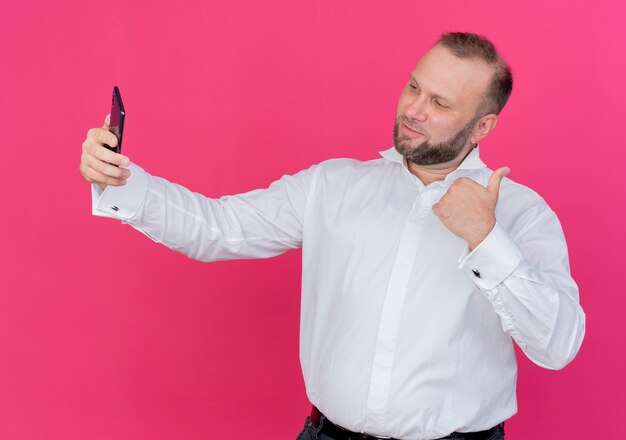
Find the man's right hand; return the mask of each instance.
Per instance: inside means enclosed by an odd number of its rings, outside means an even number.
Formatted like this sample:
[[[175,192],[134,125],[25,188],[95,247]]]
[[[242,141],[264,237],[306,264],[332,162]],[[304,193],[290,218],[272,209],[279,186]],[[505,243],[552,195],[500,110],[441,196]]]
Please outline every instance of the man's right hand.
[[[109,131],[110,115],[107,114],[104,125],[100,128],[92,128],[87,132],[87,136],[82,145],[82,149],[81,160],[79,168],[80,172],[84,179],[91,183],[95,183],[103,190],[107,185],[118,186],[124,185],[130,175],[130,171],[126,167],[130,164],[130,160],[125,156],[114,152],[105,147],[104,144],[114,147],[117,145],[117,139],[115,135]]]

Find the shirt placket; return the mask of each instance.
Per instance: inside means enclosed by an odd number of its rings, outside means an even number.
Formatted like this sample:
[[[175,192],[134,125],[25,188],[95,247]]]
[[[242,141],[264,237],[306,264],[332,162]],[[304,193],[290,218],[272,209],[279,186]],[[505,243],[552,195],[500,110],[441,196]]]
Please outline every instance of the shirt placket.
[[[426,218],[432,214],[432,208],[440,191],[440,185],[433,184],[422,189],[414,203],[404,226],[396,256],[391,273],[381,313],[375,348],[367,402],[367,424],[379,432],[387,432],[386,420],[387,408],[390,396],[390,387],[404,303],[407,293],[411,274],[424,228]]]

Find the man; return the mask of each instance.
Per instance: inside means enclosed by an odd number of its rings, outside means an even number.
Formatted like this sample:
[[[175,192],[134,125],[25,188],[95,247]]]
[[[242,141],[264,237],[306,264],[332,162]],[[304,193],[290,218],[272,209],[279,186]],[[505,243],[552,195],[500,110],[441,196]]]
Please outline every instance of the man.
[[[475,34],[451,33],[442,36],[417,64],[400,96],[394,132],[395,147],[381,153],[383,158],[364,162],[346,159],[330,160],[274,182],[268,189],[211,200],[151,175],[101,145],[117,143],[106,128],[90,130],[84,143],[80,171],[93,187],[93,213],[125,221],[155,240],[198,260],[269,257],[299,246],[303,248],[302,307],[300,357],[308,396],[315,407],[299,439],[395,438],[400,439],[498,439],[504,437],[503,422],[517,411],[515,392],[517,370],[513,339],[530,359],[544,368],[561,369],[575,357],[584,336],[585,316],[578,302],[578,290],[570,275],[565,241],[556,215],[536,193],[503,177],[510,171],[505,167],[492,172],[480,161],[477,143],[492,131],[513,87],[510,72],[489,41]]]

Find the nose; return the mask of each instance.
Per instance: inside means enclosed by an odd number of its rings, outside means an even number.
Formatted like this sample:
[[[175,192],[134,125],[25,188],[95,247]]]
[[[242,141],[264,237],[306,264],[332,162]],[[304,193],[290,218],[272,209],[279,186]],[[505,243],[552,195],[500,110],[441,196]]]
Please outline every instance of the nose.
[[[427,117],[427,102],[423,94],[419,94],[421,95],[414,96],[409,103],[405,113],[406,116],[417,120],[421,122],[426,121]]]

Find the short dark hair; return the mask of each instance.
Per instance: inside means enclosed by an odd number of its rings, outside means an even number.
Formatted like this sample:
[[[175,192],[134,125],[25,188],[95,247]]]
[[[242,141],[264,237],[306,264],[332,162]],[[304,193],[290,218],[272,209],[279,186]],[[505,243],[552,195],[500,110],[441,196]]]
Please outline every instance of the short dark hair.
[[[457,57],[463,59],[479,59],[493,67],[495,71],[488,88],[486,96],[479,108],[479,113],[483,115],[491,113],[499,114],[505,105],[512,91],[513,80],[510,67],[505,63],[496,50],[495,46],[489,40],[483,36],[471,33],[455,32],[450,32],[442,35],[436,43],[450,50]]]

